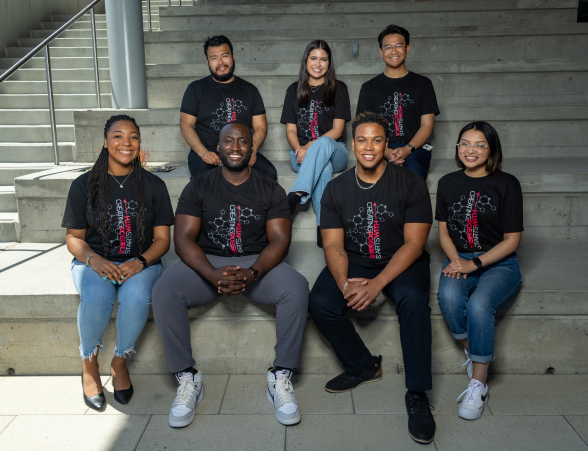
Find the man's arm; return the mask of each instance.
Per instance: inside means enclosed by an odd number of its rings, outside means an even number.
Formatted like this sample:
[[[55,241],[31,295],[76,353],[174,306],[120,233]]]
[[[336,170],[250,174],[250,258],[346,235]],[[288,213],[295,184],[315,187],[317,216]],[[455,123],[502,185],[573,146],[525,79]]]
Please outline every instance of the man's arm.
[[[252,122],[253,130],[254,130],[252,139],[253,143],[251,160],[250,161],[249,166],[253,166],[257,158],[256,156],[259,149],[263,144],[267,135],[267,130],[268,126],[267,123],[266,114],[260,114],[262,115],[252,116]]]
[[[433,131],[434,125],[435,115],[433,112],[432,114],[421,115],[421,124],[419,129],[413,138],[409,142],[416,150],[426,143]],[[410,148],[407,146],[391,150],[386,153],[394,154],[396,158],[390,161],[397,164],[402,164],[410,153]]]
[[[342,293],[346,283],[348,282],[348,273],[349,263],[348,256],[344,248],[344,229],[321,229],[321,233],[323,242],[323,249],[327,266],[337,285]]]
[[[187,143],[206,163],[216,165],[220,164],[220,159],[217,154],[208,150],[202,143],[194,128],[197,120],[197,118],[187,113],[180,113],[180,128],[181,134]]]

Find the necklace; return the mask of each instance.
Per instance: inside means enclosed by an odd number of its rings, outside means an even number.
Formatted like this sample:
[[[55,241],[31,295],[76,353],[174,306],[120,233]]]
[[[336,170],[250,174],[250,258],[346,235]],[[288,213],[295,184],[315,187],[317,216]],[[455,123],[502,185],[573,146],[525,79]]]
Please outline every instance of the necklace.
[[[131,171],[126,177],[123,181],[122,183],[117,180],[113,175],[109,173],[109,175],[111,175],[115,181],[119,184],[120,188],[123,188],[123,186],[126,181],[131,174],[132,174],[133,170],[131,170]]]
[[[309,86],[312,92],[315,93],[322,85],[322,84],[317,86],[311,85],[309,83]]]
[[[379,179],[368,187],[363,187],[359,182],[359,180],[357,172],[357,165],[355,168],[355,173],[357,185],[362,189],[367,190],[373,188],[377,183],[379,180]]]

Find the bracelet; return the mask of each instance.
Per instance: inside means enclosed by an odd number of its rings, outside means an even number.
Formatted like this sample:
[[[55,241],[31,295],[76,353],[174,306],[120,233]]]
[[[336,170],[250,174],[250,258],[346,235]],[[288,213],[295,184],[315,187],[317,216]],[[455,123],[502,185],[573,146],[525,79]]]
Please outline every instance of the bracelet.
[[[342,294],[344,295],[346,288],[348,284],[348,282],[346,282],[343,289]]]
[[[93,256],[92,254],[88,256],[86,260],[86,266],[91,267],[90,263],[89,265],[89,261]]]

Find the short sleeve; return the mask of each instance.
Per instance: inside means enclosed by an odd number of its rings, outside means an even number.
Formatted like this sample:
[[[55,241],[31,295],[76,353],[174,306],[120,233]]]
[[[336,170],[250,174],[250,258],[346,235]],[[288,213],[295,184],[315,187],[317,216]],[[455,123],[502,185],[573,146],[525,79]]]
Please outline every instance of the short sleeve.
[[[445,201],[443,195],[442,180],[439,180],[437,188],[436,198],[436,202],[435,219],[441,222],[447,222],[447,210]]]
[[[192,179],[184,189],[179,199],[176,211],[176,215],[181,214],[202,218],[202,197],[198,194],[202,192],[201,188],[203,184],[198,184]]]
[[[263,100],[259,91],[255,86],[251,85],[252,93],[252,116],[257,116],[261,115],[266,114],[265,106],[264,105]]]
[[[80,177],[73,181],[69,191],[61,227],[73,229],[85,229],[89,228],[86,215],[87,207],[87,195],[85,183]]]
[[[501,228],[503,233],[510,233],[521,232],[524,230],[523,225],[523,199],[522,190],[519,182],[514,176],[512,181],[508,183],[502,208],[501,207],[500,220]]]
[[[368,84],[364,83],[361,87],[357,104],[356,112],[356,116],[364,112],[368,111],[372,111],[372,110],[369,104],[369,93]]]
[[[425,181],[419,176],[413,173],[412,182],[409,187],[406,205],[405,219],[405,223],[423,223],[432,224],[432,208],[430,200],[430,195]]]
[[[286,194],[284,190],[281,186],[276,183],[273,190],[270,203],[270,207],[268,211],[267,218],[268,221],[274,219],[283,218],[287,219],[291,219],[291,215],[288,200]]]
[[[347,86],[342,82],[338,82],[338,90],[333,119],[342,119],[346,121],[351,121],[350,102],[349,95]]]
[[[191,83],[187,88],[184,94],[181,105],[180,113],[185,113],[198,118],[198,111],[200,103],[200,97],[196,91],[200,91],[196,87],[195,83]]]
[[[434,88],[432,83],[430,79],[426,78],[423,85],[422,99],[421,106],[421,115],[432,114],[438,115],[440,112],[438,105]]]
[[[293,96],[295,90],[291,85],[287,90],[286,95],[284,101],[282,113],[280,123],[285,124],[291,123],[292,124],[296,124],[297,122],[296,112],[294,107]],[[296,84],[292,86],[296,87]]]
[[[336,209],[336,205],[334,201],[332,193],[334,189],[333,181],[329,181],[326,186],[321,199],[320,229],[342,229],[344,228]]]
[[[174,214],[166,184],[162,183],[161,187],[156,191],[154,198],[154,209],[155,217],[153,226],[155,227],[174,224]]]

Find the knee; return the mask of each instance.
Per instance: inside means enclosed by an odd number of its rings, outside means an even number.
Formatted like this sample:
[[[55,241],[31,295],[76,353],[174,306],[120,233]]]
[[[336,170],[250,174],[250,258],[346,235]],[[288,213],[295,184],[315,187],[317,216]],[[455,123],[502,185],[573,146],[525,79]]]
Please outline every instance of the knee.
[[[399,295],[395,296],[396,305],[396,309],[399,314],[404,314],[423,313],[430,314],[429,299],[429,293],[412,287],[409,287],[401,292]]]
[[[483,298],[477,297],[472,297],[468,302],[465,313],[466,317],[472,321],[477,322],[488,322],[489,320],[494,321],[494,317],[496,312],[492,305],[491,300]]]
[[[310,294],[308,312],[315,323],[341,316],[342,312],[340,310],[333,308],[333,302],[329,294],[313,288]]]
[[[171,293],[171,290],[169,290],[168,285],[165,281],[165,274],[154,284],[151,294],[151,302],[154,312],[164,305],[170,297]]]
[[[304,311],[305,315],[308,309],[309,299],[309,284],[306,278],[301,274],[294,270],[288,277],[289,287],[281,298],[289,302],[294,301],[299,309]]]

